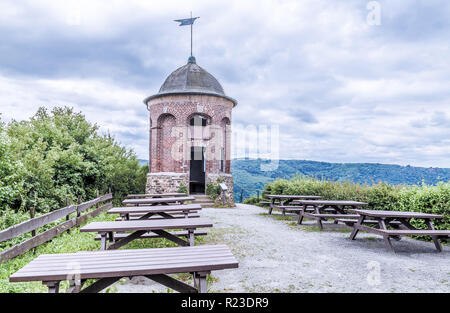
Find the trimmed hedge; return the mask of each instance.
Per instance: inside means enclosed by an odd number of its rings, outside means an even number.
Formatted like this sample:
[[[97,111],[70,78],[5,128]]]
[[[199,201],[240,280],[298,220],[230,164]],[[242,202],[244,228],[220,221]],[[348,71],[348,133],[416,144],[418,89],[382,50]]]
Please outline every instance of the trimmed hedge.
[[[278,179],[271,183],[266,184],[264,193],[269,194],[302,195],[317,195],[329,200],[350,200],[366,202],[369,204],[367,209],[382,210],[411,211],[443,215],[443,219],[434,221],[435,229],[450,229],[450,182],[441,182],[435,186],[423,185],[419,186],[391,185],[384,183],[379,183],[371,186],[358,184],[349,182],[336,182],[307,177],[298,176],[290,180],[282,179]],[[412,220],[411,222],[415,227],[427,229],[423,221]],[[246,200],[244,203],[252,204],[257,204],[257,199],[254,197]]]

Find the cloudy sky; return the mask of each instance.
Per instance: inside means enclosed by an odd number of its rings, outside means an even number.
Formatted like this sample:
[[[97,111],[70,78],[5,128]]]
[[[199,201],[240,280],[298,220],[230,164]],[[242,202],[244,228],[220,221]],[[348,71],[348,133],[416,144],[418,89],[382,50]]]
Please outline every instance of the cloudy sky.
[[[67,105],[83,112],[89,120],[98,124],[104,132],[109,131],[123,144],[134,149],[140,158],[148,159],[148,111],[141,100],[157,92],[167,76],[175,69],[185,64],[189,55],[189,27],[180,27],[172,20],[188,17],[191,11],[200,18],[195,25],[194,51],[198,64],[218,78],[228,95],[240,101],[233,113],[233,126],[278,125],[280,134],[280,158],[301,159],[336,162],[372,162],[450,168],[450,2],[445,0],[378,0],[381,14],[367,0],[238,0],[152,0],[100,1],[0,0],[0,110],[2,121],[28,119],[41,106],[49,107]]]

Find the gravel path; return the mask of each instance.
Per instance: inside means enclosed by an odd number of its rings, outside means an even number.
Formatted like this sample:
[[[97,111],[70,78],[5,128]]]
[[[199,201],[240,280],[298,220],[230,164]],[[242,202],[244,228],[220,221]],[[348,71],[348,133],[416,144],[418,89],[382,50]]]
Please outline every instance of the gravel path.
[[[442,253],[437,253],[433,243],[403,238],[400,242],[392,241],[397,254],[392,254],[386,251],[382,238],[375,235],[360,233],[355,241],[349,241],[349,228],[341,225],[325,225],[326,230],[321,232],[310,221],[304,226],[299,226],[291,221],[280,219],[280,215],[268,216],[265,209],[253,206],[240,204],[234,209],[204,209],[200,215],[214,220],[214,227],[208,230],[208,235],[203,244],[225,243],[229,246],[240,263],[238,269],[218,271],[213,272],[214,281],[210,286],[210,292],[446,292],[450,292],[450,248],[447,244]],[[167,289],[145,278],[135,278],[116,285],[116,292],[167,292]]]

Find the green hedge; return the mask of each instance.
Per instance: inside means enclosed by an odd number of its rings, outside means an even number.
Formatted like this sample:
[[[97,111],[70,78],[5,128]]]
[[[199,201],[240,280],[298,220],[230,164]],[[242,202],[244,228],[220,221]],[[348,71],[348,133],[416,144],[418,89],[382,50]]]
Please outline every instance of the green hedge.
[[[349,182],[338,182],[298,176],[290,180],[278,179],[271,183],[266,184],[264,192],[268,194],[303,195],[317,195],[329,200],[350,200],[368,202],[368,209],[381,210],[411,211],[443,215],[444,219],[434,221],[435,229],[450,229],[450,182],[442,182],[435,186],[429,186],[424,184],[421,186],[391,185],[384,183],[379,183],[371,186],[358,184]],[[426,227],[422,221],[418,221],[412,220],[412,224],[417,227],[425,229]],[[249,198],[244,203],[257,203],[256,198]]]

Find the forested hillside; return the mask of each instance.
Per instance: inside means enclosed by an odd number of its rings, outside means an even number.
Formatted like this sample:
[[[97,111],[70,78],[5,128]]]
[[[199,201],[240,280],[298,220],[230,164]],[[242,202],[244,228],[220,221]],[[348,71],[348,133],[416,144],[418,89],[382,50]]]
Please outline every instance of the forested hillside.
[[[392,185],[407,184],[407,185],[422,184],[423,181],[428,185],[435,185],[439,182],[450,182],[450,169],[442,168],[428,168],[382,164],[360,163],[332,163],[298,160],[280,160],[277,169],[272,171],[264,171],[260,168],[262,164],[268,164],[268,161],[257,160],[253,159],[236,159],[232,161],[232,169],[235,187],[236,200],[240,201],[241,190],[243,190],[243,199],[256,194],[256,190],[262,190],[265,184],[279,178],[289,179],[297,175],[302,175],[311,177],[322,178],[333,181],[348,181],[358,183],[371,185],[378,182],[385,182]]]

